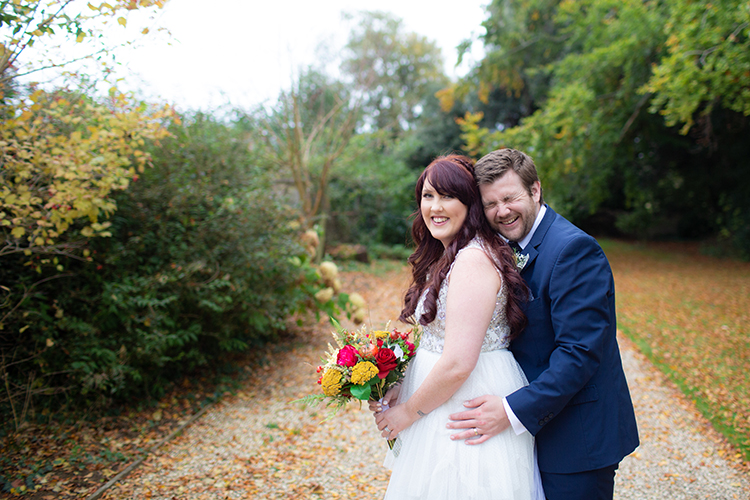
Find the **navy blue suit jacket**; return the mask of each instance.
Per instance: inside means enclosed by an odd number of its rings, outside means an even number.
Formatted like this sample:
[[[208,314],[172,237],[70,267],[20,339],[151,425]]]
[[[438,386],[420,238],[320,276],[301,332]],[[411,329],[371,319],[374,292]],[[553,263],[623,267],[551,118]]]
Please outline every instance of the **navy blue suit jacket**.
[[[531,296],[525,308],[529,322],[527,327],[511,345],[512,351],[531,383],[507,397],[508,403],[517,417],[536,438],[540,471],[555,473],[572,473],[598,469],[616,464],[637,447],[639,442],[634,411],[622,366],[616,335],[615,292],[613,276],[607,259],[596,240],[547,207],[547,212],[524,251],[529,257],[521,273],[529,287]]]

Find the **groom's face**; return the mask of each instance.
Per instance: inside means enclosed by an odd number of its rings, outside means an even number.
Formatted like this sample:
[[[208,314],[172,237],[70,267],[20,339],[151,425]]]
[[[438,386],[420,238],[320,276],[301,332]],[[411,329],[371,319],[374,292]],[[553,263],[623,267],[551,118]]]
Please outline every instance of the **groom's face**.
[[[531,195],[523,184],[521,179],[514,171],[509,170],[501,177],[497,179],[492,183],[479,186],[486,217],[493,228],[510,241],[520,241],[530,232],[540,207],[540,183],[536,182],[532,185]]]

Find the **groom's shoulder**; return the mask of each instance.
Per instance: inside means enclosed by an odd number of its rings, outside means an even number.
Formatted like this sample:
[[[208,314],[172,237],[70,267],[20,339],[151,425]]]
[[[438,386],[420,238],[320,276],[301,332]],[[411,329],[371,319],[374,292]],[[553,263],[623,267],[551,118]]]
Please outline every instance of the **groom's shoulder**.
[[[570,245],[579,245],[588,246],[593,245],[599,248],[599,245],[595,238],[590,235],[561,215],[557,213],[553,212],[553,218],[548,231],[544,239],[545,244],[560,248],[566,247]]]
[[[558,241],[560,238],[567,239],[585,238],[590,236],[563,216],[555,212],[551,212],[552,220],[548,232],[554,235]]]

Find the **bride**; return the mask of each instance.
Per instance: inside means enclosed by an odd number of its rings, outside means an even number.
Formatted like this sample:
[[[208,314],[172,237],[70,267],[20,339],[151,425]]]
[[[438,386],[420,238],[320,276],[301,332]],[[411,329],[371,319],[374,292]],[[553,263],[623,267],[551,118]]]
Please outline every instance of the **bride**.
[[[519,334],[527,321],[519,306],[527,290],[516,268],[512,250],[488,225],[474,178],[472,160],[464,156],[451,155],[437,158],[423,172],[417,182],[416,193],[419,206],[411,231],[418,248],[408,259],[412,267],[412,282],[399,320],[423,324],[423,333],[417,355],[411,362],[401,385],[389,391],[381,401],[369,404],[383,437],[397,441],[386,457],[386,465],[393,470],[385,499],[477,499],[535,500],[544,498],[534,455],[534,439],[528,432],[521,435],[506,431],[477,446],[467,446],[463,440],[451,440],[451,431],[445,427],[450,414],[463,410],[463,401],[485,394],[493,394],[503,397],[528,383],[508,348],[511,339]],[[477,439],[482,435],[474,428]]]

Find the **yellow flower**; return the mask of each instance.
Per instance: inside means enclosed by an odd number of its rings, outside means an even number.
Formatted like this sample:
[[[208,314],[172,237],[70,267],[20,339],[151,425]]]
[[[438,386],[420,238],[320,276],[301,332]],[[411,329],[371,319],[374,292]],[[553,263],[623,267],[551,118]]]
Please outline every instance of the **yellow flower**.
[[[321,382],[323,393],[327,396],[335,396],[339,394],[342,387],[342,374],[338,370],[332,369],[327,369],[324,373]]]
[[[351,319],[355,324],[359,324],[363,323],[366,318],[367,312],[365,309],[356,309],[352,314]]]
[[[338,276],[338,271],[337,267],[334,263],[329,261],[324,261],[319,266],[319,272],[322,278],[326,285],[332,286],[334,281]]]
[[[353,309],[358,309],[366,307],[366,302],[362,296],[358,293],[354,292],[349,295],[349,301]]]
[[[353,383],[359,385],[363,385],[372,379],[379,371],[377,367],[372,363],[368,361],[364,361],[356,364],[353,369],[351,379]]]
[[[372,332],[376,339],[384,339],[389,336],[389,332],[385,331],[377,331],[377,330]]]
[[[330,287],[323,289],[319,291],[314,295],[317,301],[321,303],[325,303],[332,299],[334,295],[334,290]]]
[[[310,248],[316,249],[320,243],[318,235],[316,231],[312,229],[305,231],[301,237],[301,241],[307,246],[312,247]]]

